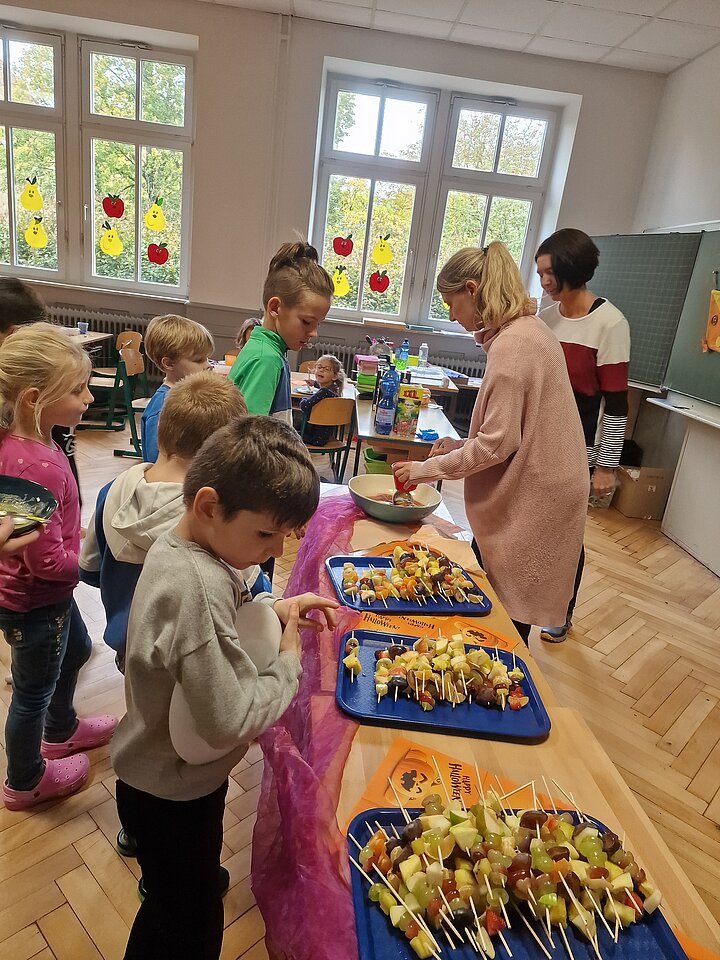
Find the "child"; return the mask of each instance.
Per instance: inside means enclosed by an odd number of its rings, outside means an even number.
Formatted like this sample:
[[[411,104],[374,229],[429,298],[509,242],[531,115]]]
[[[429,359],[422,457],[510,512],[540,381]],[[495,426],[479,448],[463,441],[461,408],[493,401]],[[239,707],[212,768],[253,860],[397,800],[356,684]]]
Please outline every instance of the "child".
[[[285,536],[309,520],[319,501],[319,482],[306,451],[293,429],[270,418],[248,417],[218,430],[201,448],[187,472],[184,487],[185,512],[177,527],[159,538],[150,550],[141,573],[130,615],[125,687],[128,710],[117,731],[111,760],[119,777],[116,794],[120,821],[136,839],[145,898],[134,922],[125,958],[216,960],[220,953],[223,929],[222,892],[229,878],[220,867],[224,805],[229,773],[246,752],[248,742],[281,717],[294,697],[300,672],[297,625],[322,626],[302,616],[311,609],[321,609],[329,626],[334,626],[337,603],[309,594],[286,600],[265,598],[285,625],[278,658],[260,675],[239,644],[235,624],[245,589],[234,570],[282,553]],[[169,730],[170,701],[176,684],[180,684],[199,734],[211,747],[228,749],[227,755],[208,763],[192,765],[182,760],[174,749]]]
[[[262,320],[257,318],[252,318],[243,322],[236,336],[236,346],[239,353],[247,343],[255,327],[262,325]]]
[[[35,530],[21,537],[13,538],[12,535],[15,528],[14,523],[11,517],[4,517],[0,522],[0,557],[9,557],[23,552],[27,546],[39,539],[39,530]]]
[[[208,359],[214,351],[214,341],[208,330],[200,324],[185,317],[170,314],[153,318],[148,326],[144,340],[146,356],[163,372],[165,379],[151,399],[141,416],[141,448],[144,462],[153,463],[158,459],[157,432],[159,415],[170,388],[189,374],[208,370],[210,366]]]
[[[211,372],[192,374],[174,388],[163,406],[158,425],[159,457],[155,464],[137,464],[101,489],[80,555],[80,578],[100,590],[107,621],[104,637],[106,643],[116,651],[118,668],[123,669],[130,606],[147,552],[159,536],[176,526],[183,514],[182,485],[191,460],[208,437],[234,419],[247,415],[247,409],[241,393],[224,379]],[[258,568],[247,573],[251,589],[258,579]]]
[[[38,322],[46,319],[44,306],[40,298],[33,289],[19,279],[12,277],[0,277],[0,345],[9,336],[23,325]],[[74,456],[75,446],[74,432],[61,426],[53,427],[52,437],[67,457],[70,467],[79,489],[79,480]]]
[[[345,372],[340,361],[333,355],[323,355],[317,361],[315,369],[315,386],[319,388],[312,396],[304,398],[300,401],[300,408],[303,413],[310,410],[323,399],[342,396],[345,380]],[[303,436],[305,443],[311,446],[325,446],[333,435],[334,428],[307,423]]]
[[[78,490],[65,456],[51,438],[53,427],[75,428],[93,398],[87,387],[91,365],[85,351],[62,331],[50,324],[40,323],[21,327],[0,349],[0,473],[25,478],[49,488],[59,505],[38,539],[21,554],[0,560],[0,626],[11,648],[13,692],[6,726],[7,778],[2,791],[9,810],[23,810],[50,799],[77,791],[87,779],[89,764],[86,754],[77,752],[109,742],[117,722],[113,716],[78,719],[72,701],[79,670],[91,654],[91,642],[71,596],[76,585],[80,539],[80,511]]]
[[[292,425],[291,383],[287,351],[298,351],[311,339],[330,308],[333,286],[330,276],[319,263],[316,249],[305,242],[283,244],[271,261],[263,292],[264,315],[262,325],[254,328],[247,343],[240,352],[229,374],[229,379],[242,389],[250,414],[272,415]]]

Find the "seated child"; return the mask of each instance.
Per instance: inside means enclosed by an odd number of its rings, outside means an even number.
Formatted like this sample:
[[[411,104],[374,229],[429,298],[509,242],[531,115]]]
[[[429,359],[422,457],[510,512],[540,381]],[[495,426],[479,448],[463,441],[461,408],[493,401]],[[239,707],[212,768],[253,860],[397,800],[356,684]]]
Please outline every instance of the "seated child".
[[[262,326],[262,320],[258,318],[250,318],[243,322],[236,336],[236,341],[235,341],[238,352],[246,345],[255,327]]]
[[[323,399],[342,396],[346,378],[341,362],[333,355],[323,355],[317,361],[315,369],[315,381],[314,386],[318,388],[313,395],[302,399],[300,403],[300,410],[304,413],[310,410]],[[308,423],[305,428],[303,436],[305,443],[311,446],[324,446],[333,437],[334,427],[316,425]]]
[[[208,359],[214,351],[214,341],[208,330],[200,324],[185,317],[170,314],[155,317],[148,326],[144,340],[145,352],[154,365],[164,373],[164,380],[149,402],[141,417],[141,447],[144,463],[154,463],[158,457],[157,434],[159,415],[170,388],[192,373],[209,370]]]
[[[127,709],[114,738],[112,762],[118,777],[116,796],[120,820],[136,839],[145,897],[131,931],[125,958],[216,960],[220,955],[223,932],[222,894],[230,877],[220,865],[224,808],[229,773],[246,752],[248,743],[281,717],[296,694],[300,672],[298,624],[322,629],[321,623],[303,616],[315,608],[333,628],[337,602],[308,594],[284,600],[264,598],[284,625],[279,656],[260,674],[239,642],[235,621],[247,591],[236,570],[282,554],[285,537],[308,521],[319,503],[319,482],[307,452],[294,430],[276,419],[257,416],[234,421],[208,439],[191,463],[184,482],[185,512],[176,528],[162,535],[149,550],[137,587],[129,621],[125,685]],[[209,762],[189,764],[175,750],[170,731],[170,704],[176,684],[180,686],[199,737],[211,748],[229,752]]]
[[[123,670],[129,613],[133,596],[148,550],[161,535],[175,526],[183,514],[182,487],[190,462],[205,440],[221,427],[248,413],[241,393],[224,379],[211,372],[191,374],[172,391],[162,409],[158,426],[159,457],[155,464],[144,463],[133,466],[100,490],[94,515],[89,524],[80,555],[80,577],[85,582],[100,589],[107,620],[104,640],[116,652],[119,669]],[[271,588],[258,567],[243,572],[245,581],[253,594]]]

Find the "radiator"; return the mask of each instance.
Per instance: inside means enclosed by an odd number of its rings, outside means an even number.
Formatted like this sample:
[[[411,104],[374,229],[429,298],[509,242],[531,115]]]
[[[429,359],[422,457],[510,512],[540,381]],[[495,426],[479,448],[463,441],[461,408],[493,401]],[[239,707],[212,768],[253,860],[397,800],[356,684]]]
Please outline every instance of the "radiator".
[[[302,360],[315,359],[319,358],[322,354],[332,354],[338,358],[342,364],[346,374],[350,376],[353,370],[356,355],[364,353],[363,345],[367,348],[367,343],[363,341],[356,345],[345,343],[326,341],[316,341],[307,352],[308,356],[305,356],[306,351],[303,349]]]
[[[454,370],[469,377],[482,377],[485,367],[485,362],[484,357],[477,355],[466,356],[450,355],[435,356],[431,355],[429,358],[429,362],[434,365]]]
[[[48,319],[61,325],[75,327],[79,321],[87,322],[92,331],[111,334],[113,338],[99,344],[92,352],[93,366],[112,366],[116,360],[115,342],[118,334],[129,329],[143,333],[152,317],[121,312],[114,312],[98,310],[90,310],[80,306],[60,304],[48,304],[45,309]]]
[[[301,361],[316,359],[323,354],[334,354],[342,363],[347,375],[351,375],[353,369],[355,356],[368,352],[368,346],[365,341],[361,341],[357,344],[352,344],[328,341],[319,341],[312,344],[311,348],[302,352]],[[430,364],[455,370],[469,377],[480,377],[484,374],[485,362],[478,349],[477,355],[466,356],[460,355],[430,355],[428,359]]]

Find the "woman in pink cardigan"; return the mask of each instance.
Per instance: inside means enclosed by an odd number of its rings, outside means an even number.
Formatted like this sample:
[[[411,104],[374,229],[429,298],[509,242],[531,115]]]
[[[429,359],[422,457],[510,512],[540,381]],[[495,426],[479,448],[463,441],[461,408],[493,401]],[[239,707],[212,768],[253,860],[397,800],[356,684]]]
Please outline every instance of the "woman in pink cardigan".
[[[394,472],[403,484],[463,478],[466,511],[476,542],[476,554],[525,643],[532,624],[561,622],[572,594],[579,554],[583,539],[589,487],[585,442],[560,343],[535,315],[516,265],[503,243],[494,242],[483,248],[464,248],[451,257],[438,275],[437,288],[450,308],[450,318],[473,334],[488,356],[485,374],[476,400],[467,440],[438,439],[427,461],[394,463]]]

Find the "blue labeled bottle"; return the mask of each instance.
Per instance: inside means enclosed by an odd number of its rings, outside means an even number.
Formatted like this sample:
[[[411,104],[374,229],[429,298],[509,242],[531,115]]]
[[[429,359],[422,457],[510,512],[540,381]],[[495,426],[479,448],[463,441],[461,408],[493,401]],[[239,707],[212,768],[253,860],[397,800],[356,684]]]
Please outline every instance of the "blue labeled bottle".
[[[382,377],[379,387],[379,399],[377,405],[375,421],[375,432],[384,436],[390,435],[393,426],[400,380],[400,376],[392,363]]]
[[[408,365],[409,352],[410,348],[409,340],[405,338],[402,343],[396,359],[396,366],[398,371],[402,371],[406,369]]]

